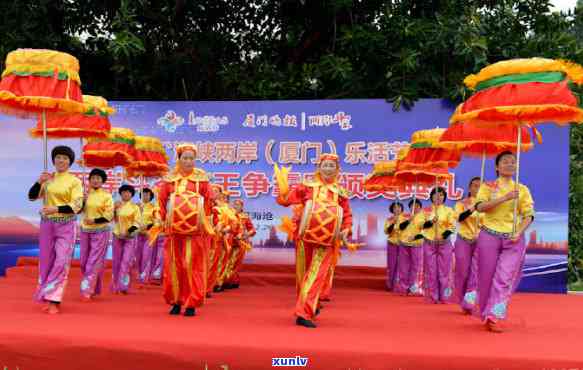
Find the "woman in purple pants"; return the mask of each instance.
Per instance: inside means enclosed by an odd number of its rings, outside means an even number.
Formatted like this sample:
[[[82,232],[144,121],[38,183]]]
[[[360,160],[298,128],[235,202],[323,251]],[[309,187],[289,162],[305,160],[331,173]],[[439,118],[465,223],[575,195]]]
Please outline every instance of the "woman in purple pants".
[[[80,248],[80,265],[82,274],[81,287],[82,300],[89,301],[93,298],[101,293],[103,272],[105,267],[105,258],[111,235],[111,229],[110,224],[113,219],[114,206],[112,195],[101,187],[107,180],[107,176],[104,170],[98,169],[93,169],[90,173],[89,177],[90,189],[84,203],[84,216],[81,225]]]
[[[111,289],[114,294],[128,294],[131,282],[131,270],[135,257],[135,252],[137,241],[137,232],[140,228],[141,224],[141,214],[139,206],[131,202],[136,190],[130,185],[123,185],[118,189],[123,201],[115,205],[115,221],[112,263],[112,278]]]
[[[507,317],[507,311],[512,293],[520,278],[526,251],[524,232],[534,220],[534,203],[528,187],[518,183],[518,191],[512,178],[516,170],[516,156],[510,152],[502,152],[496,157],[495,164],[498,177],[496,181],[482,184],[478,193],[476,209],[484,214],[483,224],[477,241],[478,257],[478,303],[480,307],[481,316],[487,329],[494,332],[503,332],[499,322]],[[517,213],[516,228],[514,231],[514,203],[517,199]]]
[[[384,227],[384,231],[387,236],[387,274],[386,287],[388,291],[393,291],[398,281],[398,264],[399,246],[400,242],[399,238],[400,234],[400,230],[399,225],[405,220],[403,216],[403,205],[399,202],[394,202],[390,205],[389,209],[392,215],[385,222]]]
[[[479,214],[475,209],[476,197],[481,183],[479,177],[473,177],[469,184],[467,197],[457,202],[454,208],[458,222],[458,232],[454,247],[455,259],[455,278],[454,276],[456,302],[460,304],[463,314],[472,314],[476,306],[477,296],[477,274],[478,264],[477,245],[476,243],[480,227]]]
[[[447,198],[445,189],[437,187],[431,191],[430,196],[432,207],[426,215],[426,220],[423,226],[423,233],[425,240],[423,245],[424,257],[424,290],[427,300],[432,303],[446,303],[450,301],[453,294],[451,276],[453,264],[453,247],[449,238],[455,229],[455,217],[453,209],[444,205]]]
[[[39,179],[31,188],[28,194],[29,200],[33,201],[39,199],[43,199],[43,206],[40,212],[41,218],[39,241],[39,274],[38,285],[35,295],[36,300],[45,304],[44,311],[54,315],[60,312],[60,304],[66,287],[75,244],[76,214],[81,210],[83,203],[83,191],[81,181],[73,175],[68,172],[70,166],[74,161],[75,155],[72,149],[66,146],[57,146],[51,151],[51,156],[56,172],[52,174],[45,172],[41,174]]]

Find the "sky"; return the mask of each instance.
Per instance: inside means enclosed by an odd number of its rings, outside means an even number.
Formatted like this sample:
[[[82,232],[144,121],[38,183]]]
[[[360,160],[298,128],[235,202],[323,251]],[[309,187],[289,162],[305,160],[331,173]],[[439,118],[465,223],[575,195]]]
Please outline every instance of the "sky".
[[[552,0],[551,2],[555,9],[558,10],[564,10],[562,11],[570,10],[574,9],[576,5],[577,1],[575,0]]]

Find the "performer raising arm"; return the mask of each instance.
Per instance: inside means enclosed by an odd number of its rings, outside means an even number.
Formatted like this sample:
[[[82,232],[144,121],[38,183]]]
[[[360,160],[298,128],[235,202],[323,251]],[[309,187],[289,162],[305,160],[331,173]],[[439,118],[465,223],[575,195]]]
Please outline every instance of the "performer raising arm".
[[[335,263],[334,259],[341,242],[348,244],[352,229],[352,214],[350,209],[348,192],[340,186],[337,181],[340,169],[338,156],[334,154],[323,154],[320,159],[320,163],[317,169],[314,181],[302,184],[290,191],[287,185],[287,173],[276,170],[280,192],[277,202],[281,205],[286,206],[302,204],[304,208],[304,213],[298,231],[298,242],[303,244],[305,252],[312,254],[311,264],[307,266],[298,295],[295,312],[297,325],[313,328],[317,327],[313,322],[319,306],[319,298],[325,283],[326,278],[331,266]]]

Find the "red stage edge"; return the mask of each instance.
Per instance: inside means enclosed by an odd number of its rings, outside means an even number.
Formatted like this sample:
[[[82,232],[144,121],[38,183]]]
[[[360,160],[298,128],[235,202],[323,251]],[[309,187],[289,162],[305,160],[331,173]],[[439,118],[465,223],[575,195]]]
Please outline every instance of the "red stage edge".
[[[318,329],[301,328],[294,324],[294,271],[292,266],[249,265],[241,274],[241,288],[215,294],[197,313],[197,317],[169,316],[158,286],[135,289],[129,296],[115,296],[106,292],[92,303],[81,302],[79,294],[80,270],[73,266],[61,315],[47,315],[31,300],[37,273],[34,259],[21,259],[19,266],[8,269],[6,278],[0,279],[0,368],[9,370],[130,369],[222,370],[272,369],[273,358],[306,358],[308,369],[394,370],[425,369],[501,369],[583,369],[582,335],[583,331],[583,297],[571,295],[516,294],[511,304],[507,331],[501,334],[486,332],[478,318],[463,316],[456,305],[430,305],[419,297],[398,296],[384,290],[384,270],[357,267],[339,267],[331,302],[326,303],[316,321]],[[107,269],[105,284],[107,289],[111,272]]]

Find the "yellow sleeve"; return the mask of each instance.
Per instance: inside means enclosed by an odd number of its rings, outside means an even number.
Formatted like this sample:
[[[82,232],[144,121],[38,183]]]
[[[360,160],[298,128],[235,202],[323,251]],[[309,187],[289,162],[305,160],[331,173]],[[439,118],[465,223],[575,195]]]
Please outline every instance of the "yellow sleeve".
[[[138,228],[139,229],[141,229],[142,225],[141,227],[142,221],[141,223],[142,218],[140,208],[139,206],[134,204],[134,211],[133,222],[132,226],[134,226]]]
[[[487,184],[483,183],[480,186],[478,193],[476,197],[476,203],[486,202],[490,200],[491,195],[491,191],[490,187]]]
[[[113,221],[114,215],[114,206],[113,197],[108,193],[103,203],[103,217],[111,221]]]
[[[459,219],[459,217],[464,211],[464,207],[462,203],[463,202],[457,202],[455,205],[454,210],[454,214],[455,220]]]
[[[450,208],[448,213],[447,222],[448,222],[447,229],[453,232],[455,231],[456,220],[460,217],[458,215],[457,217],[457,212]]]
[[[534,202],[530,192],[528,188],[524,185],[520,185],[519,196],[519,200],[518,209],[519,213],[523,218],[534,217]]]
[[[160,215],[160,210],[157,204],[154,208],[153,215],[153,223],[156,227],[156,225],[161,225],[162,223],[162,221]]]
[[[80,180],[74,177],[73,181],[70,192],[71,192],[70,197],[70,203],[68,204],[75,213],[76,214],[82,210],[83,206],[83,199],[84,197],[82,184]]]

